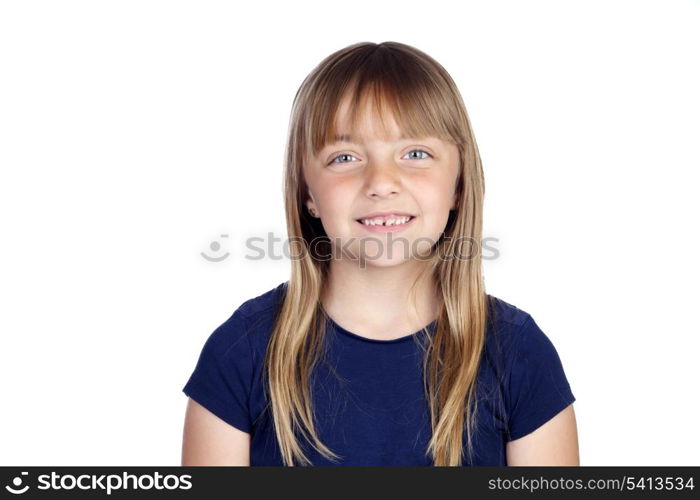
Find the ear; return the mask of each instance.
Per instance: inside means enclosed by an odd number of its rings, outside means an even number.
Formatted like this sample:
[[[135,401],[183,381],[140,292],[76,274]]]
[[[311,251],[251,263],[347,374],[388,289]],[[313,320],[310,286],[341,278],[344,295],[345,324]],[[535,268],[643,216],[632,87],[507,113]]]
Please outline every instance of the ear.
[[[314,201],[313,202],[313,198],[309,195],[310,196],[305,202],[306,210],[308,211],[311,216],[316,217],[318,216],[318,210]]]

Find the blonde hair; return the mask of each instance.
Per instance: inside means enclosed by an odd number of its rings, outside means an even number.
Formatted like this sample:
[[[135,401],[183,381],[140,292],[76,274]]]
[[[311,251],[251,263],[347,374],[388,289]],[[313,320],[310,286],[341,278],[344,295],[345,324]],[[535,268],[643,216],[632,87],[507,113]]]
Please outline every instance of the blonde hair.
[[[456,189],[456,208],[451,211],[444,231],[433,248],[426,270],[432,273],[440,306],[434,332],[424,349],[424,390],[430,408],[432,433],[427,452],[435,466],[458,466],[463,462],[463,432],[466,426],[468,454],[472,456],[477,407],[476,380],[485,339],[487,301],[483,283],[481,252],[484,181],[480,157],[465,106],[453,80],[439,63],[416,48],[396,42],[387,41],[379,44],[364,42],[351,45],[327,56],[305,79],[295,95],[290,119],[285,159],[284,191],[287,227],[291,254],[291,275],[279,306],[265,357],[264,375],[277,439],[285,466],[312,465],[296,438],[296,430],[323,456],[334,461],[341,458],[320,441],[314,425],[310,381],[310,376],[323,351],[327,315],[320,304],[329,267],[327,252],[310,242],[327,236],[321,224],[303,209],[308,190],[302,172],[302,164],[335,136],[335,119],[340,101],[347,92],[354,98],[351,108],[351,134],[355,134],[359,105],[371,97],[373,103],[391,111],[402,131],[412,137],[435,136],[458,145],[460,163]],[[448,258],[444,256],[464,255],[459,244],[465,241],[473,242],[469,258]]]

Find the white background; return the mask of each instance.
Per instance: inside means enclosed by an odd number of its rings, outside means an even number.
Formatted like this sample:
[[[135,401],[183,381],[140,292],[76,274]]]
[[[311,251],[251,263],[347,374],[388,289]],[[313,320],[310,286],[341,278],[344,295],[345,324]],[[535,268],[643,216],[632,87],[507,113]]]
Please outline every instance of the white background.
[[[0,7],[0,385],[0,465],[179,465],[186,396],[181,391],[209,334],[243,302],[288,280],[289,260],[246,260],[245,237],[286,236],[282,198],[282,164],[290,107],[296,90],[310,70],[329,54],[356,41],[399,41],[422,49],[446,67],[460,88],[474,128],[486,175],[485,236],[498,238],[499,258],[484,262],[487,290],[531,314],[557,347],[575,396],[582,465],[697,465],[698,381],[698,185],[700,121],[700,4],[696,1],[354,1],[349,3],[297,1],[284,3],[165,1],[3,2]],[[215,264],[200,257],[218,240],[231,257]]]

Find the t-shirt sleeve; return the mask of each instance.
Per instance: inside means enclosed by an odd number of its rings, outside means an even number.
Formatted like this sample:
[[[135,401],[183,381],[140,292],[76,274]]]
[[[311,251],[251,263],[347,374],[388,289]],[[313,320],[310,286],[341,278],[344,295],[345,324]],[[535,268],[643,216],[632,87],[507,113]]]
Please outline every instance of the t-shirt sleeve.
[[[253,377],[253,367],[251,349],[246,329],[246,321],[238,309],[231,317],[210,334],[202,349],[193,372],[183,389],[185,394],[234,427],[245,432],[251,432],[252,426],[249,408],[249,400]]]
[[[508,387],[506,391],[509,399],[509,441],[517,439],[534,431],[575,401],[575,399],[566,376],[559,356],[552,342],[539,327],[529,314],[513,343],[514,349],[511,358],[510,374],[507,380]]]

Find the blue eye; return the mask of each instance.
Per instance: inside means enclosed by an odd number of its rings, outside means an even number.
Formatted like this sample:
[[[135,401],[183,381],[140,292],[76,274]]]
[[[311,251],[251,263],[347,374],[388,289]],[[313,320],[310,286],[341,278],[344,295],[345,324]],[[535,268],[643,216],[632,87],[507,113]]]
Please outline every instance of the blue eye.
[[[410,151],[409,154],[415,152],[420,152],[424,153],[429,156],[427,157],[431,157],[433,156],[429,153],[423,150],[420,149],[417,149]],[[424,159],[422,158],[417,158],[420,159]]]
[[[333,158],[333,160],[329,163],[347,163],[344,161],[337,162],[336,160],[339,158],[344,157],[350,157],[354,158],[354,156],[350,154],[344,153]],[[414,149],[407,154],[410,154],[416,152],[426,153],[427,157],[432,157],[432,155],[426,151],[424,150],[418,149]],[[417,159],[426,159],[426,157],[422,157],[424,158],[414,158]]]
[[[346,163],[344,162],[337,162],[334,160],[336,160],[341,157],[353,157],[354,159],[354,156],[349,154],[344,153],[335,157],[331,162],[332,163]]]

